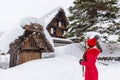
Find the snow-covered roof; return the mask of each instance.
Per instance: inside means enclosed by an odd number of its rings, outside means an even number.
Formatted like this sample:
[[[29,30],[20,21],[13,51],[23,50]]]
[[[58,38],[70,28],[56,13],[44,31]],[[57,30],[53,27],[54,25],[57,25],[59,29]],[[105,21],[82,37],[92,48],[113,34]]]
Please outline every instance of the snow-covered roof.
[[[7,53],[8,52],[10,43],[14,41],[14,40],[18,38],[18,36],[21,36],[24,32],[23,28],[22,27],[27,24],[28,25],[32,23],[37,23],[43,26],[44,26],[44,23],[45,22],[40,19],[36,18],[28,17],[29,18],[25,18],[21,20],[20,24],[17,25],[17,27],[3,34],[0,38],[0,48],[1,52],[3,52]],[[54,47],[53,40],[48,32],[45,27],[42,28],[44,28],[44,32],[46,36],[46,37],[51,44],[53,48]]]
[[[1,52],[5,52],[5,53],[9,50],[9,46],[11,42],[13,42],[17,37],[18,39],[18,36],[22,35],[24,31],[18,24],[18,28],[14,28],[14,29],[7,32],[3,34],[0,38],[0,48]]]
[[[46,36],[46,37],[49,41],[54,48],[54,46],[53,39],[51,37],[47,30],[46,31],[45,23],[42,19],[38,18],[30,17],[25,17],[27,18],[23,18],[20,23],[21,27],[24,27],[26,25],[30,25],[31,23],[35,23],[39,24],[43,26],[44,32]]]
[[[45,23],[45,27],[47,27],[47,26],[51,21],[57,14],[59,11],[60,10],[63,8],[59,7],[51,11],[41,18]]]
[[[45,23],[44,22],[44,21],[38,18],[32,17],[27,17],[23,18],[20,22],[21,27],[24,27],[26,25],[30,25],[32,23],[36,23],[42,25],[43,27]]]

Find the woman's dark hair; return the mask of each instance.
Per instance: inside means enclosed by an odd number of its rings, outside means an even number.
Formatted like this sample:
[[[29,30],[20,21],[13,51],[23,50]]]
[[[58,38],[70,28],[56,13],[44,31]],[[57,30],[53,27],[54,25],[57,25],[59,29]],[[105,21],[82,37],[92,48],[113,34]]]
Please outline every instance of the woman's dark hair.
[[[96,40],[98,40],[100,37],[97,35],[95,35]]]

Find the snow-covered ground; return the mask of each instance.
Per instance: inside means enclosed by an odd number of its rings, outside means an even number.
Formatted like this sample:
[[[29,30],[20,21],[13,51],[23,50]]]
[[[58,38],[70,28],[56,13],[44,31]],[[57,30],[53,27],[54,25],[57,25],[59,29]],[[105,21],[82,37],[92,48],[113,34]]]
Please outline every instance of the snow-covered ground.
[[[28,62],[25,63],[15,67],[6,69],[0,69],[0,80],[41,80],[39,79],[44,80],[84,80],[84,77],[82,75],[82,68],[80,64],[79,66],[79,60],[82,56],[83,52],[83,48],[79,45],[81,44],[70,44],[70,45],[59,47],[55,47],[55,52],[50,54],[54,55],[52,54],[56,55],[55,56],[51,58],[47,58],[35,60]],[[120,80],[120,75],[119,77],[120,71],[120,64],[119,62],[113,63],[115,64],[110,64],[106,66],[102,64],[97,61],[96,65],[97,65],[99,73],[99,80]],[[4,61],[10,61],[6,58],[10,57],[8,55],[7,56],[3,58],[2,56],[1,60]]]
[[[0,38],[4,33],[4,31],[0,31]]]

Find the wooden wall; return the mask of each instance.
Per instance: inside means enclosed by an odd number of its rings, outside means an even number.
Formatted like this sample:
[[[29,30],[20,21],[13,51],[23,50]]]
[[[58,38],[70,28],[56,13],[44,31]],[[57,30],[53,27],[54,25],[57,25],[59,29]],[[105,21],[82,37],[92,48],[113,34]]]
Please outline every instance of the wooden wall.
[[[41,53],[40,52],[28,51],[22,51],[20,54],[20,64],[21,64],[25,62],[32,61],[30,60],[40,59],[41,57]]]
[[[29,61],[36,59],[40,59],[42,54],[41,50],[42,49],[38,47],[38,45],[33,38],[33,36],[30,36],[28,37],[23,41],[20,43],[19,44],[21,45],[15,45],[17,44],[13,45],[14,50],[13,48],[12,50],[14,51],[10,51],[10,67],[14,67],[15,66],[23,63]]]
[[[30,36],[28,39],[27,37],[24,43],[21,48],[20,59],[20,64],[22,64],[22,63],[36,59],[40,59],[42,54],[39,47],[36,45],[38,45],[33,38],[33,36]],[[37,39],[37,36],[36,37]]]
[[[48,32],[50,33],[52,37],[57,37],[62,38],[64,33],[66,30],[65,24],[62,22],[61,22],[57,21],[59,22],[55,21],[54,22],[53,21],[48,29],[47,27]],[[61,25],[58,24],[61,23]]]

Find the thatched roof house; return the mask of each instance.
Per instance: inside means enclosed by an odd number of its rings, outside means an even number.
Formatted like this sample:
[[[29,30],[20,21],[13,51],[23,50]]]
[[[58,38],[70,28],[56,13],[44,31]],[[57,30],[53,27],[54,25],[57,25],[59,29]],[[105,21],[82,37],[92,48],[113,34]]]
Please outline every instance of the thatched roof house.
[[[47,14],[43,17],[40,19],[43,19],[45,21],[45,25],[48,31],[52,37],[55,37],[61,38],[65,37],[63,36],[67,30],[67,27],[69,23],[68,22],[66,15],[64,11],[64,9],[60,8],[58,8],[54,10]]]
[[[66,40],[64,36],[67,31],[67,27],[69,24],[69,23],[66,16],[64,9],[60,8],[58,8],[50,12],[40,19],[44,20],[46,29],[48,30],[49,34],[53,37],[54,43],[55,46],[64,45],[72,43],[72,41],[67,39]]]
[[[43,57],[41,57],[43,52],[53,52],[54,50],[54,49],[50,42],[46,37],[45,33],[44,32],[43,26],[41,24],[35,23],[30,23],[32,24],[27,24],[23,26],[24,31],[25,30],[23,34],[23,35],[20,36],[16,39],[10,44],[10,48],[8,52],[9,55],[10,53],[10,67],[12,67],[23,63],[29,61],[36,59],[39,59]]]

